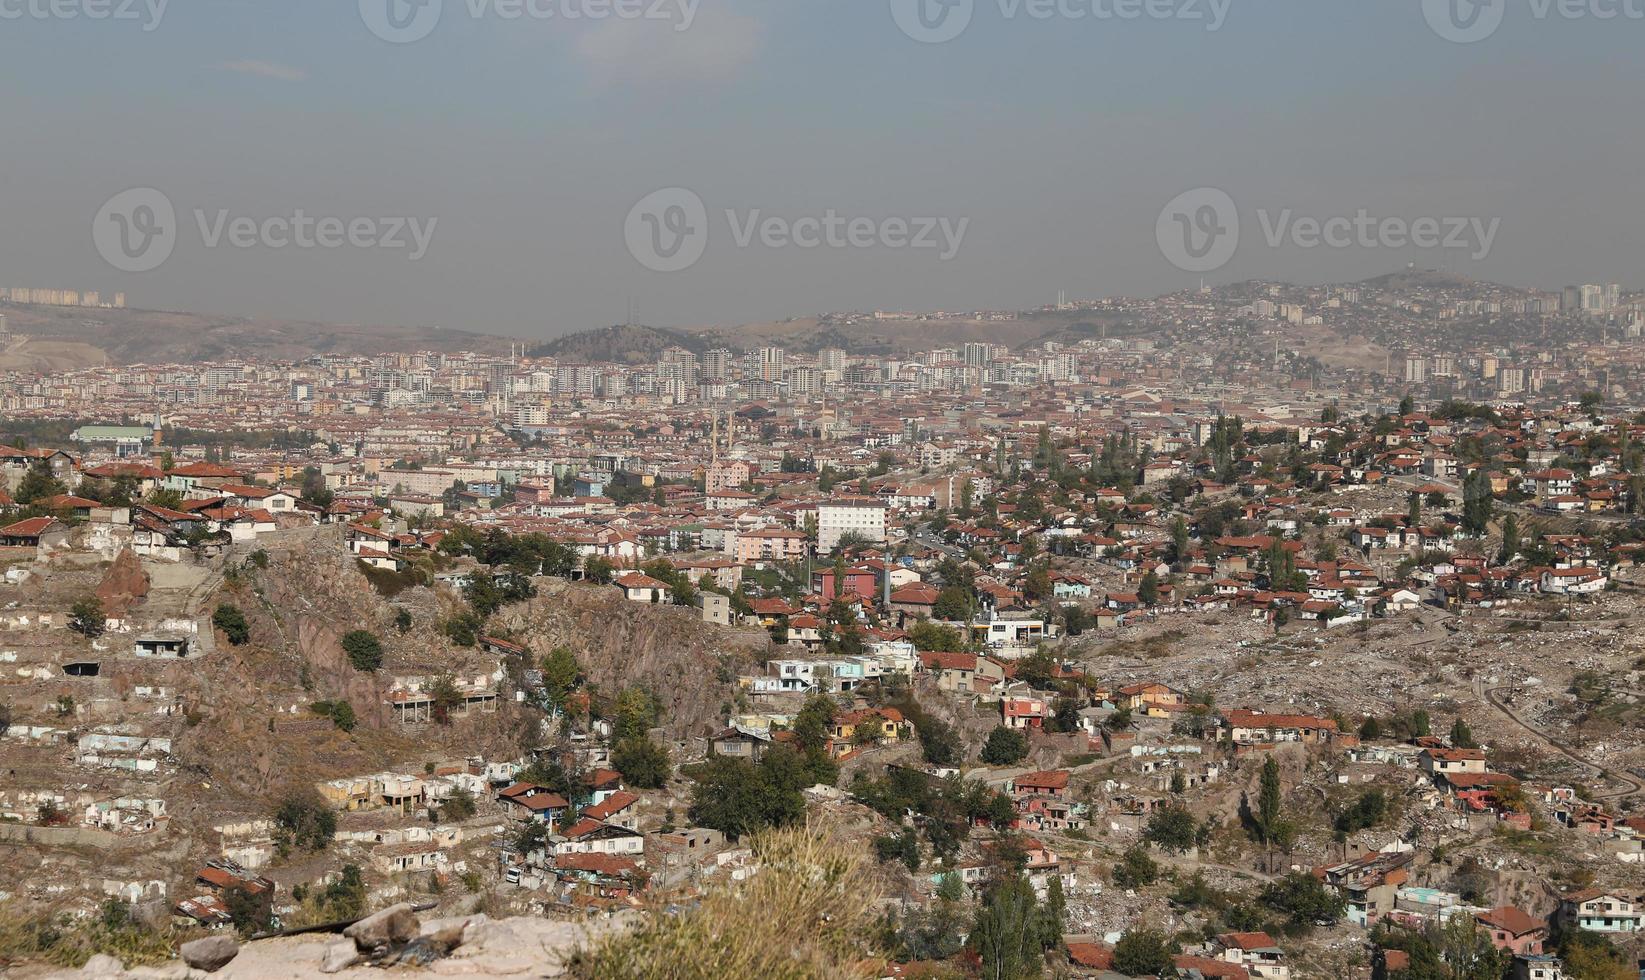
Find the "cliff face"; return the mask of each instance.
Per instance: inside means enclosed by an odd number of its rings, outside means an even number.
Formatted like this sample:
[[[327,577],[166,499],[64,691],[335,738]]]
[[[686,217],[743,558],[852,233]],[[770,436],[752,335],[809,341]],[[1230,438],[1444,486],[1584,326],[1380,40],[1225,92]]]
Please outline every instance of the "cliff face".
[[[572,650],[588,679],[604,694],[614,694],[631,685],[645,688],[661,701],[664,710],[662,724],[674,736],[701,735],[722,720],[721,706],[732,699],[736,674],[748,671],[771,647],[764,631],[729,630],[702,623],[696,609],[629,602],[614,588],[539,581],[539,596],[502,612],[495,625],[529,645],[538,657],[561,645]]]

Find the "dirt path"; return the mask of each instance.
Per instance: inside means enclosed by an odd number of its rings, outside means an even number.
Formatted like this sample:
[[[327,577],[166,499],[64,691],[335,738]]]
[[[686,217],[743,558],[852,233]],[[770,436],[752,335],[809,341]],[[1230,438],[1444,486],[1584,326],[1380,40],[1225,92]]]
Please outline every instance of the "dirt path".
[[[1645,783],[1627,773],[1610,770],[1585,758],[1562,741],[1523,719],[1500,698],[1499,692],[1511,690],[1507,687],[1486,689],[1480,680],[1476,677],[1475,688],[1485,701],[1504,715],[1517,726],[1526,731],[1555,751],[1597,774],[1600,779],[1624,783],[1628,788],[1594,794],[1596,800],[1621,799],[1645,792]]]

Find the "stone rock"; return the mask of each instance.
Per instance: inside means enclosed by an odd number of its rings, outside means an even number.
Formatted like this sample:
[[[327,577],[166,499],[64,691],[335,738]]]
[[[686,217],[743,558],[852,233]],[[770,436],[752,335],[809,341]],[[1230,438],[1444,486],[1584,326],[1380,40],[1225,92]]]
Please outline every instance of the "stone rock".
[[[350,967],[360,961],[361,957],[355,943],[347,940],[341,940],[330,945],[326,948],[320,967],[321,973],[328,974],[337,973]]]
[[[369,955],[380,953],[397,943],[405,943],[418,936],[421,925],[410,903],[400,903],[380,911],[344,929],[344,936],[352,939],[360,952]]]
[[[106,615],[116,618],[124,618],[131,608],[146,597],[150,589],[149,577],[142,569],[140,560],[129,547],[119,553],[96,590],[96,595],[101,602]]]
[[[232,936],[220,934],[187,942],[180,947],[179,952],[183,961],[191,967],[208,972],[215,972],[233,960],[239,953],[238,944]]]
[[[86,961],[81,970],[82,975],[88,977],[119,977],[126,971],[123,962],[112,956],[105,954],[96,954]]]
[[[188,980],[206,975],[200,971],[193,969],[181,961],[171,961],[157,966],[137,967],[127,971],[126,976],[135,980]]]

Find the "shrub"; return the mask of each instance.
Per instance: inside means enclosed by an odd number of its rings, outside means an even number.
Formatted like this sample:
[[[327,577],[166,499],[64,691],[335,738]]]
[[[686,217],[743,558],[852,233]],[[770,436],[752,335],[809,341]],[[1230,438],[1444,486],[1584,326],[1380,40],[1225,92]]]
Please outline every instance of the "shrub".
[[[356,727],[357,721],[356,716],[351,704],[343,699],[336,701],[315,701],[310,704],[309,709],[312,713],[330,718],[337,728],[345,732],[350,732]]]
[[[1113,953],[1113,964],[1116,971],[1129,976],[1167,976],[1172,972],[1172,953],[1167,936],[1163,932],[1149,929],[1133,929],[1126,932],[1115,945]]]
[[[374,672],[382,666],[383,654],[380,642],[374,633],[358,628],[342,636],[341,645],[350,662],[356,670],[363,672]]]
[[[657,789],[665,784],[671,771],[669,752],[648,737],[636,736],[618,742],[612,752],[611,759],[612,766],[621,773],[626,781],[635,786],[646,789]]]
[[[1113,877],[1116,884],[1125,889],[1139,889],[1154,883],[1159,877],[1159,867],[1144,847],[1134,846],[1126,851],[1121,860],[1114,868]]]
[[[445,800],[440,809],[439,813],[442,820],[457,822],[473,817],[477,811],[476,799],[472,793],[459,787]]]
[[[223,632],[230,644],[236,646],[245,644],[249,640],[250,627],[241,609],[236,605],[224,603],[217,606],[212,619],[214,627]]]
[[[288,796],[277,808],[274,815],[277,842],[283,851],[295,846],[316,851],[326,848],[336,832],[336,817],[330,808],[314,793]]]
[[[89,638],[99,638],[106,630],[107,619],[100,600],[94,596],[86,596],[76,601],[71,608],[69,628]]]
[[[982,762],[997,766],[1009,766],[1024,759],[1028,752],[1028,739],[1023,733],[1003,726],[998,726],[990,732],[981,753]]]

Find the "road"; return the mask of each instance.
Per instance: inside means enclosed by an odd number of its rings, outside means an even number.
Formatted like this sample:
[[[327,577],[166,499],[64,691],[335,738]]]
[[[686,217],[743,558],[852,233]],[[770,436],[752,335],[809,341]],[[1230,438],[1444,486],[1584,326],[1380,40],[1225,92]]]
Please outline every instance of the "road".
[[[1594,800],[1622,799],[1645,792],[1645,783],[1625,772],[1612,771],[1587,759],[1558,739],[1522,718],[1510,708],[1500,696],[1500,692],[1509,691],[1510,687],[1484,688],[1482,681],[1476,677],[1475,688],[1484,700],[1503,714],[1516,725],[1529,733],[1555,751],[1597,774],[1601,779],[1627,784],[1625,789],[1595,793]]]

